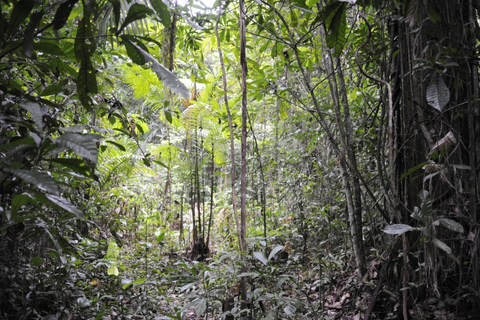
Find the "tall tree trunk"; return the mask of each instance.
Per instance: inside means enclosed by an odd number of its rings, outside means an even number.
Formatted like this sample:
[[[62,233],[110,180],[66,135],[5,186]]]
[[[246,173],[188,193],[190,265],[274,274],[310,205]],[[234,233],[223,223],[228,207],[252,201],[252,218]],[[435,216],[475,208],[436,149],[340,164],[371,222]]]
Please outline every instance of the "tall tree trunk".
[[[247,144],[247,85],[246,80],[248,71],[247,67],[246,52],[246,38],[245,15],[245,5],[244,0],[239,0],[240,28],[240,56],[242,100],[241,104],[242,106],[242,125],[241,148],[241,225],[240,246],[243,257],[246,253],[246,214],[247,216],[246,208],[247,160],[246,156]],[[247,287],[246,289],[247,280],[245,276],[240,281],[240,294],[242,302],[241,309],[247,309]],[[246,264],[246,259],[244,259],[243,271],[246,272],[248,267]]]
[[[210,181],[210,213],[208,225],[208,229],[206,241],[206,247],[208,247],[209,246],[210,236],[211,227],[213,219],[213,210],[214,190],[214,185],[215,165],[215,146],[213,142],[212,143],[212,153],[211,158],[212,164],[211,168]]]
[[[346,199],[347,210],[349,217],[352,240],[359,277],[363,277],[366,271],[366,259],[363,247],[363,242],[361,228],[361,206],[360,187],[358,180],[362,180],[362,184],[370,195],[373,195],[368,186],[363,180],[357,169],[353,146],[347,144],[347,136],[342,118],[347,117],[347,122],[350,121],[348,112],[342,117],[341,113],[340,96],[338,92],[337,81],[331,53],[324,45],[322,52],[331,91],[331,96],[334,103],[336,115],[336,120],[340,131],[342,150],[339,146],[340,144],[327,122],[321,105],[316,96],[315,89],[311,84],[309,76],[303,65],[296,40],[296,35],[292,30],[281,12],[274,6],[266,2],[261,2],[269,6],[281,20],[291,40],[289,44],[295,55],[305,86],[312,101],[316,112],[314,116],[325,132],[330,143],[339,161],[339,166],[341,173],[341,177]],[[350,180],[349,169],[355,177],[354,191],[358,195],[357,200],[357,209],[355,209],[354,197]],[[324,26],[320,26],[322,42],[326,39],[326,33]],[[320,12],[322,8],[320,3],[316,3]]]
[[[222,76],[224,93],[224,100],[229,122],[230,143],[231,161],[231,178],[232,200],[233,212],[236,224],[236,228],[237,232],[240,250],[243,251],[242,243],[241,238],[241,230],[237,207],[236,187],[235,186],[236,182],[235,165],[235,148],[232,117],[229,106],[228,93],[228,87],[225,67],[219,34],[218,29],[219,22],[223,9],[219,8],[219,14],[218,12],[215,28],[215,33],[217,41],[217,46],[219,54],[219,58],[222,72]]]
[[[326,31],[322,25],[320,34],[322,38],[322,60],[324,64],[330,88],[330,95],[334,106],[336,123],[339,130],[342,147],[343,151],[339,163],[342,175],[342,181],[344,189],[353,247],[357,266],[361,278],[367,271],[363,241],[362,228],[362,217],[361,194],[359,178],[357,174],[358,170],[352,136],[352,125],[349,110],[349,106],[346,91],[346,87],[341,64],[338,58],[336,67],[332,57],[333,53],[327,47],[325,43],[326,35]],[[349,167],[351,171],[349,174]]]
[[[241,148],[241,238],[242,244],[241,246],[245,251],[246,247],[246,187],[247,181],[246,177],[247,165],[246,153],[247,147],[247,86],[246,80],[248,71],[247,69],[246,48],[246,40],[245,17],[245,7],[244,0],[240,0],[240,56],[242,93],[242,125]]]
[[[424,227],[424,235],[428,241],[424,242],[423,256],[419,256],[418,265],[411,263],[417,258],[408,256],[404,245],[404,259],[408,259],[410,271],[403,267],[404,277],[421,277],[408,279],[408,282],[424,283],[426,288],[423,292],[428,297],[454,294],[444,283],[446,278],[454,279],[460,285],[469,286],[465,279],[470,278],[476,300],[480,299],[479,238],[480,232],[478,216],[479,203],[480,116],[478,88],[477,40],[473,29],[477,22],[477,13],[470,0],[438,0],[434,1],[411,1],[396,13],[404,16],[406,20],[391,22],[390,34],[393,51],[399,50],[394,60],[393,98],[395,114],[394,133],[396,150],[394,180],[398,195],[399,222]],[[466,229],[461,236],[436,222],[445,217],[459,223]],[[411,215],[417,208],[427,208],[422,200],[427,195],[432,202],[424,221],[412,220]],[[456,302],[468,308],[479,308],[478,304],[469,304],[464,298]],[[466,243],[458,238],[475,235],[475,239],[465,248]],[[408,239],[410,245],[420,240],[417,234],[409,234]],[[424,273],[409,272],[418,268],[419,264],[423,266]],[[469,261],[468,266],[459,263],[451,257],[458,257],[459,261]],[[423,171],[413,169],[424,164]],[[404,304],[403,309],[406,318],[407,308]],[[448,246],[449,250],[440,244]]]
[[[362,229],[363,225],[362,220],[362,194],[359,176],[356,172],[358,172],[358,168],[353,137],[353,129],[352,120],[350,114],[350,106],[348,101],[346,84],[344,78],[342,66],[339,58],[336,59],[337,69],[336,67],[337,73],[338,83],[343,110],[343,120],[345,128],[345,147],[349,162],[349,167],[355,169],[351,170],[351,175],[353,191],[353,224],[351,233],[354,244],[355,256],[360,275],[363,276],[367,270],[366,258],[364,249]]]

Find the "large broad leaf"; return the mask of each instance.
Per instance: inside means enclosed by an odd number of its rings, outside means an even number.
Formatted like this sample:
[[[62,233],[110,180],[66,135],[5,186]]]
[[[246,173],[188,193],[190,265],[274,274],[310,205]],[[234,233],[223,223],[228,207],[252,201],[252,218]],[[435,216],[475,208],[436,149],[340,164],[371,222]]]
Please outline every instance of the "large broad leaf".
[[[57,195],[59,194],[58,187],[55,180],[51,176],[46,173],[35,171],[30,170],[7,168],[2,169],[8,172],[21,179],[24,181],[32,184],[39,188],[44,190],[52,194]]]
[[[203,297],[199,299],[198,300],[194,305],[194,309],[197,316],[197,317],[201,317],[205,312],[207,308],[207,300]]]
[[[20,104],[20,108],[21,107],[29,112],[33,120],[41,132],[43,129],[43,112],[39,104],[34,102],[30,102],[26,103]]]
[[[187,87],[170,71],[162,65],[151,55],[139,46],[129,40],[125,38],[125,42],[128,42],[136,49],[138,53],[142,55],[146,63],[147,62],[151,62],[150,66],[153,71],[157,74],[157,76],[169,89],[187,99],[189,98],[189,91]]]
[[[96,94],[98,91],[95,70],[91,61],[91,57],[96,49],[95,41],[92,39],[93,35],[91,28],[91,24],[88,17],[84,17],[79,23],[79,25],[75,41],[74,47],[76,59],[80,62],[80,66],[77,79],[77,87],[79,99],[84,107],[91,109],[88,94]]]
[[[265,265],[269,264],[268,263],[268,261],[264,254],[261,252],[254,252],[253,254],[255,258],[256,258]]]
[[[137,285],[142,284],[145,282],[146,278],[147,277],[142,277],[144,278],[140,278],[136,280],[123,285],[122,288],[123,290],[124,288],[124,290],[133,285]]]
[[[77,87],[79,98],[83,106],[87,108],[87,110],[91,110],[88,93],[97,94],[97,85],[95,71],[91,62],[90,59],[84,59],[81,63],[78,75],[77,82]]]
[[[119,272],[117,265],[118,259],[120,255],[120,249],[116,242],[112,240],[109,244],[105,258],[106,259],[110,260],[109,263],[109,267],[107,271],[108,275],[113,275],[118,276]]]
[[[326,21],[327,31],[328,32],[326,41],[329,48],[334,48],[335,50],[334,56],[339,56],[342,50],[344,44],[346,32],[346,3],[342,3],[342,4],[338,6],[336,11],[328,17]]]
[[[73,170],[73,171],[86,177],[90,177],[91,169],[86,163],[83,159],[73,158],[53,158],[45,160],[52,163],[56,163],[62,166]]]
[[[58,206],[75,215],[79,218],[81,219],[85,219],[82,211],[72,204],[66,199],[62,198],[62,197],[49,194],[46,194],[46,197],[53,203]]]
[[[146,18],[149,15],[153,14],[153,11],[142,4],[134,3],[129,9],[127,16],[123,22],[120,28],[118,29],[117,34],[118,35],[131,23],[137,20]]]
[[[388,234],[396,235],[400,235],[410,231],[416,230],[414,228],[408,225],[404,224],[394,224],[386,227],[383,231]]]
[[[126,150],[126,148],[121,144],[114,141],[108,140],[107,140],[104,142],[111,144],[115,146],[121,151],[125,152]]]
[[[32,10],[35,2],[32,0],[23,0],[16,3],[12,11],[8,25],[7,35],[12,35],[13,32],[17,31],[20,24],[24,22]],[[2,24],[4,23],[2,20]]]
[[[120,255],[120,248],[116,243],[114,240],[111,240],[109,244],[105,258],[106,259],[117,261]]]
[[[53,141],[57,146],[69,149],[73,151],[78,155],[82,157],[90,160],[96,163],[98,159],[98,150],[97,143],[101,136],[94,134],[85,134],[85,135],[74,133],[68,132],[63,134],[58,138]]]
[[[277,253],[285,248],[284,246],[279,245],[275,247],[270,253],[268,259],[269,262]]]
[[[171,24],[170,17],[170,12],[167,5],[161,0],[150,0],[150,3],[156,12],[162,23],[166,28],[170,28]]]
[[[107,273],[108,275],[112,275],[117,276],[119,275],[119,271],[115,263],[111,262],[108,268]]]
[[[432,241],[433,244],[440,249],[444,251],[448,254],[451,254],[451,248],[443,242],[437,238],[433,238]]]
[[[71,12],[74,6],[78,1],[79,0],[67,0],[60,5],[55,14],[53,22],[53,28],[54,30],[58,30],[62,28],[66,23]]]
[[[42,91],[40,95],[43,96],[55,95],[64,91],[66,89],[62,86],[58,85],[52,85],[48,86]]]
[[[296,307],[290,304],[286,304],[288,305],[285,305],[284,309],[283,309],[285,313],[289,316],[294,316],[294,315],[296,311]]]
[[[115,24],[117,27],[120,23],[120,17],[121,5],[119,0],[108,0],[112,6],[113,15],[115,19]]]
[[[15,219],[15,217],[20,209],[26,204],[33,200],[31,196],[29,194],[23,193],[21,194],[17,194],[17,195],[13,197],[12,202],[10,214],[10,217],[8,217],[8,220]]]
[[[428,104],[440,111],[442,111],[444,107],[449,101],[450,97],[450,93],[448,88],[444,82],[441,76],[437,71],[431,78],[429,84],[427,88],[426,96]]]
[[[464,230],[463,226],[459,223],[453,220],[446,218],[440,218],[438,221],[444,226],[449,229],[455,232],[462,233],[464,232]]]
[[[122,35],[121,37],[127,52],[127,54],[134,63],[140,65],[144,65],[146,62],[144,55],[140,52],[137,49],[133,44],[134,43],[135,43],[145,51],[147,51],[147,48],[141,42],[136,39],[136,37],[129,35]]]

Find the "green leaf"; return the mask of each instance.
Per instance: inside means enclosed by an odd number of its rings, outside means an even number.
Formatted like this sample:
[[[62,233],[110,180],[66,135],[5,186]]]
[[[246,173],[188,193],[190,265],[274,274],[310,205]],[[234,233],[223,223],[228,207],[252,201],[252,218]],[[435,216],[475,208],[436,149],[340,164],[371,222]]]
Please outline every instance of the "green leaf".
[[[168,169],[168,166],[159,160],[153,160],[153,162],[159,165]]]
[[[35,145],[35,140],[31,137],[25,137],[27,138],[22,138],[11,142],[6,144],[0,145],[0,151],[8,151],[9,153],[10,154],[6,156],[7,159],[18,152],[31,148]]]
[[[12,11],[8,25],[9,27],[6,33],[10,36],[17,31],[21,23],[23,23],[28,16],[32,10],[34,6],[34,0],[23,0],[16,3]],[[2,19],[3,21],[3,16]]]
[[[90,110],[91,108],[88,94],[93,92],[93,94],[97,93],[97,87],[96,76],[95,71],[91,63],[90,59],[82,60],[80,67],[77,79],[77,87],[79,99],[84,107]]]
[[[78,217],[78,218],[83,220],[85,218],[82,211],[72,204],[66,199],[62,198],[62,197],[49,194],[46,194],[46,197],[54,204],[71,213]]]
[[[334,55],[338,57],[341,53],[344,44],[346,32],[346,3],[342,3],[338,7],[334,14],[327,18],[327,32],[328,32],[326,41],[329,48],[334,48],[335,50]]]
[[[277,253],[285,248],[284,246],[279,245],[275,247],[270,253],[268,259],[269,262]]]
[[[168,6],[161,0],[150,0],[150,3],[154,9],[160,19],[162,23],[166,28],[170,28],[171,27],[170,12]]]
[[[115,20],[115,24],[117,27],[120,23],[120,17],[121,5],[119,0],[108,0],[111,4],[113,8],[113,13]]]
[[[296,310],[296,309],[293,305],[289,304],[287,304],[284,308],[285,313],[289,316],[293,316],[295,314]]]
[[[55,95],[59,93],[64,91],[64,87],[63,86],[55,85],[51,85],[47,87],[41,92],[41,96],[44,96]]]
[[[58,187],[55,180],[51,176],[46,173],[35,171],[19,169],[8,168],[4,168],[3,170],[10,173],[28,183],[30,183],[41,189],[46,191],[52,194],[57,195],[59,194]]]
[[[119,275],[119,271],[115,263],[110,263],[109,267],[107,271],[107,274],[110,275],[118,276]]]
[[[105,142],[111,144],[115,146],[120,150],[124,152],[126,151],[126,148],[122,145],[121,144],[114,141],[109,140],[105,140]]]
[[[90,176],[91,168],[87,165],[83,159],[71,158],[54,158],[50,159],[47,159],[46,161],[59,164],[60,165],[67,168],[71,169],[76,172],[86,177]]]
[[[78,1],[79,0],[68,0],[59,5],[54,17],[53,22],[53,28],[54,30],[58,30],[62,28],[66,23],[74,6]]]
[[[427,88],[426,96],[428,104],[441,112],[442,112],[445,105],[449,103],[450,97],[450,93],[448,88],[444,82],[441,76],[436,70],[431,78],[429,84]]]
[[[437,220],[441,223],[439,224],[441,224],[450,230],[455,231],[453,232],[463,233],[464,231],[464,230],[463,226],[459,223],[453,220],[446,218],[441,218]]]
[[[98,160],[98,150],[97,143],[101,136],[94,134],[85,134],[85,135],[74,133],[68,132],[63,134],[58,138],[53,141],[57,146],[69,149],[73,151],[78,155],[82,157],[90,160],[96,163]]]
[[[120,249],[114,240],[111,240],[109,244],[105,258],[106,259],[116,260],[119,258],[120,254]]]
[[[36,133],[32,131],[30,131],[29,134],[32,138],[34,140],[35,144],[37,147],[38,148],[40,147],[42,140],[42,138]]]
[[[30,114],[34,122],[37,126],[40,131],[44,130],[43,129],[43,115],[44,115],[39,104],[35,102],[27,102],[29,103],[24,103],[20,104],[20,107],[28,111]]]
[[[42,259],[37,256],[36,256],[32,258],[32,264],[36,266],[41,266],[43,263],[43,259]]]
[[[265,265],[269,264],[268,263],[268,261],[264,254],[261,252],[254,252],[253,254],[255,258],[256,258]]]
[[[430,164],[430,162],[426,161],[428,162],[423,162],[411,168],[399,178],[401,179],[399,180],[403,180],[404,179],[416,171],[422,168],[426,165]]]
[[[157,241],[160,245],[163,242],[166,234],[166,232],[164,232],[160,233],[157,237]]]
[[[166,118],[168,122],[172,124],[173,123],[173,119],[171,113],[167,111],[164,111],[165,117]]]
[[[96,49],[95,41],[92,39],[93,35],[90,21],[88,17],[85,17],[80,20],[74,46],[76,60],[80,61],[80,66],[77,79],[77,88],[79,99],[84,107],[88,110],[91,110],[88,94],[96,94],[98,91],[95,70],[91,61],[91,57]]]
[[[133,42],[137,42],[137,43],[140,47],[144,44],[139,44],[136,39],[133,36],[129,35],[122,35],[121,37],[123,41],[123,43],[126,49],[128,57],[136,64],[140,65],[144,65],[146,62],[144,55],[140,53],[137,49],[133,44]],[[143,50],[146,50],[145,46]]]
[[[137,20],[145,18],[149,15],[153,14],[153,11],[142,4],[134,3],[129,9],[127,16],[123,22],[120,28],[118,29],[117,34],[118,35],[131,23]]]
[[[147,277],[142,277],[144,278],[140,278],[136,280],[126,284],[122,286],[122,290],[123,288],[124,290],[133,285],[137,285],[142,284],[145,282],[146,278]]]
[[[340,1],[333,1],[322,9],[318,14],[316,20],[315,18],[314,24],[320,22],[325,22],[326,20],[331,21],[331,19],[337,11],[338,9],[342,4]],[[311,8],[315,5],[318,0],[314,0],[310,1],[306,1],[306,6]]]
[[[384,232],[388,234],[396,235],[400,235],[410,231],[416,230],[414,228],[408,225],[404,224],[394,224],[386,227],[383,231]]]
[[[188,89],[174,74],[162,65],[152,56],[147,52],[134,43],[130,42],[131,45],[135,47],[139,54],[143,55],[146,62],[151,62],[150,66],[152,70],[156,73],[159,80],[163,82],[169,89],[187,99],[189,98],[190,91]],[[125,38],[125,41],[129,41],[129,40]]]
[[[447,254],[451,254],[451,248],[443,242],[437,238],[432,238],[432,243],[438,248],[446,252]]]
[[[144,157],[143,159],[142,157],[142,160],[145,166],[150,167],[151,165],[151,163],[149,159]]]
[[[205,298],[202,297],[195,302],[193,306],[194,308],[194,310],[198,318],[199,317],[205,313],[207,307],[207,303]]]
[[[145,133],[143,128],[141,124],[137,123],[135,123],[135,126],[137,130],[138,130],[141,135],[143,135]]]
[[[41,42],[38,42],[34,43],[34,50],[50,55],[55,55],[59,56],[64,54],[63,50],[55,43],[51,42],[39,41]]]
[[[11,218],[9,219],[15,219],[15,217],[18,212],[21,208],[23,206],[27,203],[34,199],[28,194],[24,193],[22,194],[18,194],[13,197],[11,207]]]

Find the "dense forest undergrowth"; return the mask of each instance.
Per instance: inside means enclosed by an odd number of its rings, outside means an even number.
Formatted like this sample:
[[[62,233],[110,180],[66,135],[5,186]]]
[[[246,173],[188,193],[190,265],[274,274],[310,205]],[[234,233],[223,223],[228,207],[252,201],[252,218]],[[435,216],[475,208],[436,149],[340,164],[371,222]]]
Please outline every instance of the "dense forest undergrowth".
[[[150,0],[1,0],[0,17],[0,319],[480,319],[480,297],[480,117],[478,63],[480,1],[474,0],[375,1],[262,0],[218,1],[214,3]]]

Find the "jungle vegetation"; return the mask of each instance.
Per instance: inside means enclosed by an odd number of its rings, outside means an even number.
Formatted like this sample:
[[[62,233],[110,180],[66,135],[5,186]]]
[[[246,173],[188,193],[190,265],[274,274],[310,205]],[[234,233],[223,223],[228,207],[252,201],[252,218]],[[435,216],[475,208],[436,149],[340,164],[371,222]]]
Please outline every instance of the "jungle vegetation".
[[[1,0],[0,13],[0,319],[476,319],[480,318],[480,116],[478,63],[480,33],[478,0],[247,0],[214,2],[165,0]]]

